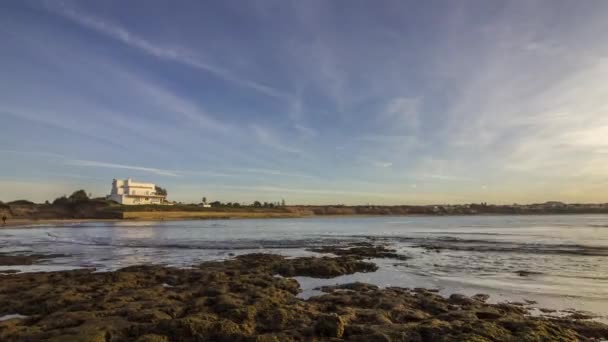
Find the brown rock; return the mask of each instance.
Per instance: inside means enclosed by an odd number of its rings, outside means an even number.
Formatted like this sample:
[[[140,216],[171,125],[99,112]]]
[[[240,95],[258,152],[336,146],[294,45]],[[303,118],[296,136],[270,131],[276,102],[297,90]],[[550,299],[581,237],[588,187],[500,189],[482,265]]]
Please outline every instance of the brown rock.
[[[323,315],[318,318],[315,325],[315,333],[321,336],[330,337],[335,337],[339,338],[343,336],[345,327],[345,323],[341,317],[336,314],[331,314],[327,315]]]

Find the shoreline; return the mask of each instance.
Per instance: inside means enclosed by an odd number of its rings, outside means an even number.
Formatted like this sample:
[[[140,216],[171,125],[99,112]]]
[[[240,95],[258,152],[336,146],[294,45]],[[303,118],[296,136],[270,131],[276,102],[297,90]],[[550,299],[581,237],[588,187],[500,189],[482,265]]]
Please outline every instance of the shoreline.
[[[314,216],[246,216],[247,215],[231,216],[220,215],[214,216],[203,216],[193,215],[191,216],[185,216],[161,218],[137,218],[115,219],[13,219],[9,221],[8,219],[5,225],[0,224],[0,229],[22,229],[35,228],[47,225],[55,225],[69,227],[72,225],[82,223],[101,223],[108,222],[112,223],[117,222],[148,222],[181,221],[217,220],[229,220],[252,219],[277,219],[300,218],[306,218]]]
[[[44,225],[64,225],[68,226],[73,224],[84,223],[123,222],[146,222],[181,221],[214,220],[264,219],[295,219],[318,218],[340,218],[345,217],[350,218],[361,217],[359,218],[382,217],[435,217],[448,218],[452,217],[499,216],[560,216],[587,215],[608,216],[608,214],[600,213],[562,213],[556,214],[552,213],[530,214],[487,214],[465,215],[461,214],[443,215],[416,214],[402,215],[347,214],[323,214],[321,215],[315,214],[281,213],[271,212],[230,212],[216,211],[194,212],[165,211],[147,212],[133,212],[124,212],[126,217],[122,218],[112,218],[108,219],[100,218],[74,218],[52,219],[12,218],[7,220],[6,224],[0,224],[0,229],[23,228],[33,228]]]
[[[541,316],[532,316],[525,304],[509,303],[487,304],[488,296],[481,293],[470,297],[458,294],[443,297],[431,289],[391,287],[382,288],[364,283],[353,283],[319,287],[322,294],[305,299],[297,298],[302,289],[293,276],[330,279],[341,275],[374,272],[379,268],[369,258],[395,258],[392,251],[372,246],[361,246],[356,249],[346,250],[334,257],[328,256],[288,258],[271,254],[247,254],[223,261],[204,262],[186,269],[151,265],[133,266],[110,272],[96,273],[87,269],[41,273],[0,274],[0,339],[9,341],[28,339],[130,341],[214,340],[221,341],[292,341],[299,340],[342,341],[385,341],[402,340],[425,341],[568,340],[588,340],[608,338],[608,325],[593,321],[594,316],[578,311],[567,312],[565,317],[550,316],[550,311],[541,311]]]

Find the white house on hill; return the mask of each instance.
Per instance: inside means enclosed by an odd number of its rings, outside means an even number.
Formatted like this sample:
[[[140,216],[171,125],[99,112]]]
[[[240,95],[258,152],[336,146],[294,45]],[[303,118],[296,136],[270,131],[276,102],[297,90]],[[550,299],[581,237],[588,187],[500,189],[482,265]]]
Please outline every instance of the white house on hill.
[[[125,180],[120,180],[114,179],[112,183],[112,187],[110,195],[107,198],[122,204],[127,205],[156,204],[161,204],[166,201],[166,195],[161,195],[156,193],[156,186],[152,183],[147,183],[135,182],[129,178]]]

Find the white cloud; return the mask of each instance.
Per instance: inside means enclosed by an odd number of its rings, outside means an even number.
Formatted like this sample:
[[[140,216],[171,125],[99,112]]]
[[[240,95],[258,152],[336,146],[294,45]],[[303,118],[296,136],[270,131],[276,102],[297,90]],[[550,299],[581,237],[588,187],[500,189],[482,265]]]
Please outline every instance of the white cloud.
[[[181,177],[180,173],[176,171],[154,168],[138,166],[119,164],[110,163],[94,161],[86,160],[70,160],[66,162],[66,164],[75,166],[90,167],[108,168],[123,169],[146,172],[161,176],[177,177]]]

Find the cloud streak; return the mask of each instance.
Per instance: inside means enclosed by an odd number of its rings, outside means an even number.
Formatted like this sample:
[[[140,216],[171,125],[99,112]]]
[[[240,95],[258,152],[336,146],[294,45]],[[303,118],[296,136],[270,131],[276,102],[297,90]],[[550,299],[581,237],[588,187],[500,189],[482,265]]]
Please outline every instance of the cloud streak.
[[[180,173],[172,170],[169,170],[154,168],[139,166],[119,164],[103,162],[86,160],[70,160],[66,162],[67,165],[83,167],[105,168],[118,169],[138,171],[149,173],[160,176],[175,177],[181,177]]]
[[[158,58],[178,63],[203,71],[210,73],[220,78],[238,85],[272,97],[283,98],[289,98],[288,94],[263,84],[237,76],[230,70],[202,61],[200,57],[195,57],[194,54],[181,47],[166,47],[150,41],[138,35],[115,23],[109,22],[82,12],[75,9],[64,6],[60,9],[50,8],[66,18],[72,21],[113,39],[120,41],[126,45]]]

